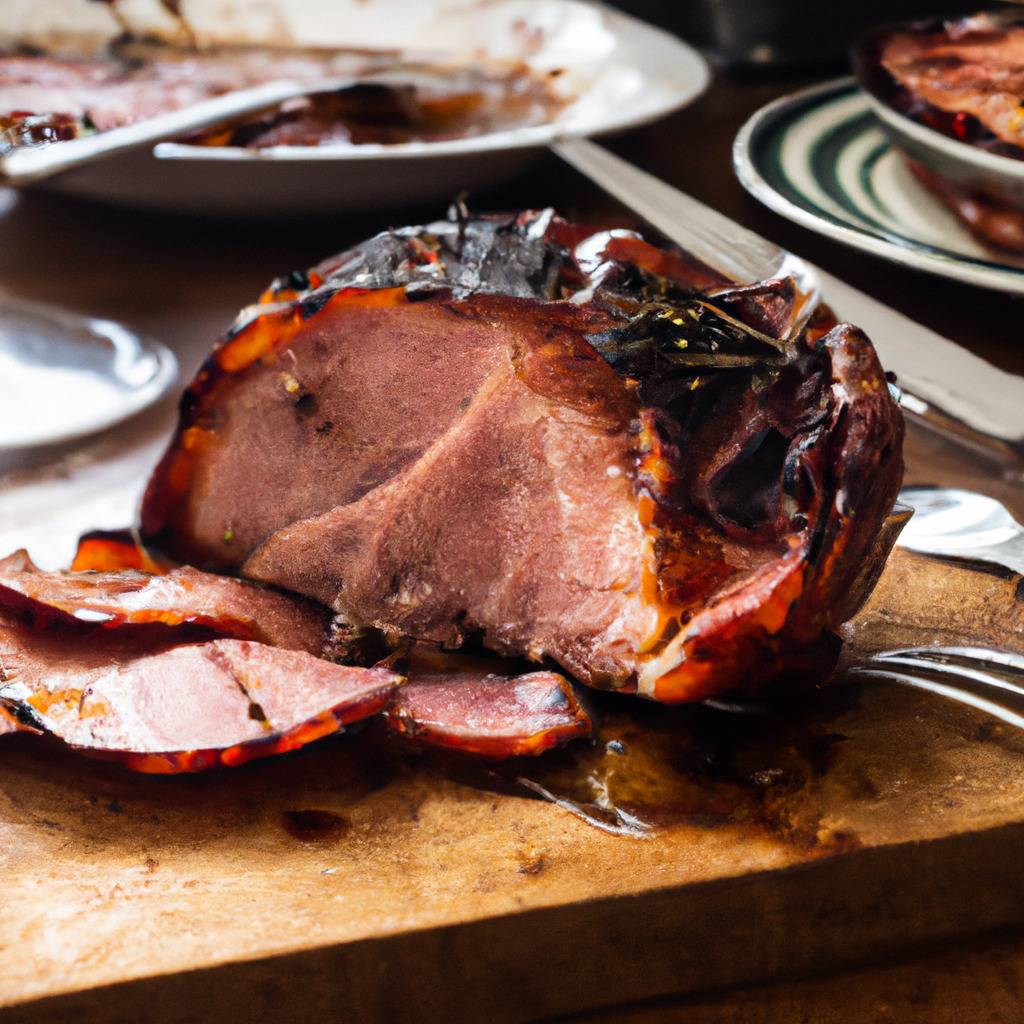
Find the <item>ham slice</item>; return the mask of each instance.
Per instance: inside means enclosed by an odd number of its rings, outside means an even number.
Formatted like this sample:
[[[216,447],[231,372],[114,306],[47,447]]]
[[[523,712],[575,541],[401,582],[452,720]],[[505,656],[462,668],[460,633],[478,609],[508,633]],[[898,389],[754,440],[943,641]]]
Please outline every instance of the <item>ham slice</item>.
[[[0,706],[17,711],[20,716],[72,746],[94,755],[117,759],[133,770],[158,774],[198,771],[217,766],[234,766],[256,758],[293,750],[383,710],[402,678],[386,669],[364,669],[335,665],[298,651],[285,651],[250,641],[222,640],[172,646],[140,631],[98,631],[77,635],[61,629],[40,632],[8,619],[0,619]]]
[[[556,672],[540,671],[510,676],[508,665],[497,659],[474,658],[417,649],[403,668],[409,679],[397,692],[386,714],[387,725],[396,733],[415,743],[495,758],[540,754],[551,748],[590,734],[592,724],[568,681]]]
[[[240,581],[181,566],[161,576],[126,569],[116,572],[43,572],[32,565],[26,553],[18,552],[0,562],[0,607],[28,613],[42,623],[55,618],[111,628],[142,625],[201,626],[226,636],[256,640],[278,647],[320,655],[327,640],[330,618],[326,610],[299,598]]]

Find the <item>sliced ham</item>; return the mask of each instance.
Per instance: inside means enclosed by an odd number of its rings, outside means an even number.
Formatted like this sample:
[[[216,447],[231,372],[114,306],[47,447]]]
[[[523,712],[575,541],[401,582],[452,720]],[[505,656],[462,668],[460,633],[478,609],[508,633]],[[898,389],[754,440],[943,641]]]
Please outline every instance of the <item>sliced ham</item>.
[[[19,715],[70,745],[94,755],[117,759],[133,770],[150,773],[194,772],[212,767],[239,765],[251,759],[294,750],[384,709],[402,678],[387,670],[339,666],[297,651],[285,651],[250,641],[220,640],[175,646],[155,643],[152,635],[121,630],[77,635],[58,629],[40,632],[10,620],[0,620],[0,706]]]
[[[499,659],[485,659],[418,650],[403,668],[409,679],[397,692],[385,716],[390,729],[415,743],[495,758],[540,754],[551,748],[590,734],[593,725],[567,680],[556,672],[540,671],[513,675]]]
[[[203,627],[227,636],[257,640],[279,647],[320,655],[328,636],[330,616],[326,610],[304,600],[238,580],[181,567],[159,576],[132,570],[113,572],[44,572],[33,566],[25,553],[19,552],[0,562],[0,607],[28,613],[43,623],[56,617],[109,628],[146,625]]]

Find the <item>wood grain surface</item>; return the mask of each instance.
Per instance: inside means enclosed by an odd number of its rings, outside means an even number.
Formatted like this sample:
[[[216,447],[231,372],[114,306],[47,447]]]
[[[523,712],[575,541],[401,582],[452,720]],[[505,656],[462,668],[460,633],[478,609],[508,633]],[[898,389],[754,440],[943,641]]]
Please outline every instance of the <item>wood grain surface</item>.
[[[998,939],[993,964],[958,947],[912,963],[810,981],[623,1010],[630,1001],[717,990],[859,964],[1024,920],[1022,737],[955,706],[885,685],[849,686],[839,677],[829,691],[804,696],[753,729],[744,719],[686,710],[622,721],[611,711],[606,736],[627,735],[625,758],[595,752],[535,767],[546,786],[574,792],[592,776],[659,826],[651,839],[609,836],[515,786],[448,762],[398,760],[372,731],[328,743],[290,759],[194,779],[139,779],[17,736],[0,746],[0,860],[5,880],[0,919],[0,1017],[20,1021],[226,1021],[324,1019],[531,1019],[615,1007],[598,1020],[1006,1020],[1024,949],[1012,935]],[[299,223],[182,221],[0,192],[0,288],[123,320],[162,338],[178,351],[186,377],[236,310],[277,273],[310,263],[384,226],[436,216],[439,210],[409,210]],[[1006,367],[1024,371],[1017,302],[907,272],[840,249],[778,219],[744,196],[728,168],[728,144],[743,117],[793,84],[720,80],[697,107],[614,143],[627,156]],[[42,543],[56,562],[75,531],[122,523],[174,413],[168,406],[84,447],[8,467],[0,486],[0,543]],[[848,654],[909,642],[968,639],[1024,648],[1018,579],[900,554],[850,632]],[[477,201],[480,208],[554,203],[568,214],[606,224],[631,220],[553,160],[541,160],[534,174]],[[1024,514],[1024,490],[983,462],[914,431],[908,446],[908,480],[983,486]],[[987,1005],[978,994],[995,975],[1003,1003]]]

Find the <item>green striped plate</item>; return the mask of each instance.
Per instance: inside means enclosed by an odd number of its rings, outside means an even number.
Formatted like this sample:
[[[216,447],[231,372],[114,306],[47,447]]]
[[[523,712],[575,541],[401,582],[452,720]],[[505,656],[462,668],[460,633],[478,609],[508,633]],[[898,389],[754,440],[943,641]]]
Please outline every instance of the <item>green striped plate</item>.
[[[885,132],[853,78],[843,78],[779,99],[756,113],[740,131],[734,145],[734,166],[745,189],[776,212],[821,234],[901,264],[981,286],[1024,294],[1024,260],[995,256],[975,241],[955,217],[915,180],[891,145]]]

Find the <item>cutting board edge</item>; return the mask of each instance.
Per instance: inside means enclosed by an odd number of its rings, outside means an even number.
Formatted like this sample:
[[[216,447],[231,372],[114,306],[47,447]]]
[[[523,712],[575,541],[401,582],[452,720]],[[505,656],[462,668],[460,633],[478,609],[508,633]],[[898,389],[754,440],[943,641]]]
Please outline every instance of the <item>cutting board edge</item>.
[[[860,964],[963,935],[1024,923],[1024,873],[1015,870],[1015,851],[1024,838],[1024,821],[974,832],[853,851],[782,869],[514,913],[152,976],[10,1004],[0,1008],[0,1021],[39,1024],[135,1020],[143,1006],[152,1024],[191,1024],[220,1014],[226,1019],[290,1021],[295,1014],[343,1014],[370,1021],[394,1019],[414,1006],[420,1020],[476,1019],[515,1021],[574,1012],[667,995],[693,994]],[[403,965],[391,976],[389,964]]]

